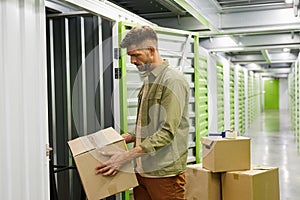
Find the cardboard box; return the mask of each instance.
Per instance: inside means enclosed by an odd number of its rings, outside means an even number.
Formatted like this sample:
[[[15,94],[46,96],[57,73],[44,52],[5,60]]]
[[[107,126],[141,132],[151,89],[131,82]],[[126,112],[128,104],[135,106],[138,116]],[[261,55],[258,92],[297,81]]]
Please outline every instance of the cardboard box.
[[[247,170],[251,168],[250,159],[250,138],[246,137],[239,136],[235,139],[218,138],[212,137],[205,137],[201,138],[202,148],[202,161],[203,167],[214,172],[220,172],[240,170]]]
[[[96,175],[95,172],[95,167],[101,163],[108,159],[108,157],[105,157],[100,154],[101,151],[126,151],[126,145],[122,137],[112,128],[108,128],[89,135],[77,138],[68,142],[70,148],[74,158],[84,189],[89,200],[98,200],[134,187],[138,185],[138,184],[133,168],[132,163],[125,164],[116,175],[111,177],[105,177],[100,174]]]
[[[247,200],[280,200],[279,183],[278,167],[253,167],[253,169],[245,171],[239,171],[229,172],[223,173],[221,177],[222,181],[222,196],[223,200],[242,200],[240,199]]]
[[[210,171],[202,167],[202,164],[196,164],[192,165],[188,165],[186,171],[186,199],[189,200],[221,200],[221,177],[220,173],[213,173]]]

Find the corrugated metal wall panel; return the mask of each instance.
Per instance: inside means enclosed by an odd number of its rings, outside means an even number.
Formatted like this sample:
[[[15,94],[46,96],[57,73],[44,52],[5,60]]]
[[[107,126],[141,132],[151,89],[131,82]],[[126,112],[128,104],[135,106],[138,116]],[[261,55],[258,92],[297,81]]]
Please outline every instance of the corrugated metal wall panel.
[[[230,66],[230,129],[234,130],[235,128],[235,120],[234,111],[235,107],[234,98],[234,66]]]
[[[218,132],[220,132],[224,131],[224,73],[223,64],[219,62],[216,63],[217,73],[217,102],[218,108],[217,106],[218,121],[217,125],[218,129]]]
[[[0,199],[11,200],[19,199],[30,200],[45,200],[49,199],[48,159],[46,156],[46,145],[48,141],[47,95],[46,73],[45,38],[45,10],[44,1],[2,0],[0,3],[0,60],[1,64],[0,71],[0,128],[1,132],[0,149],[0,155],[1,159],[0,172],[1,181],[0,188]]]
[[[244,72],[242,68],[239,68],[238,71],[238,105],[239,103],[238,110],[238,116],[239,114],[238,121],[238,130],[242,136],[245,132],[246,127],[245,116],[245,87]]]

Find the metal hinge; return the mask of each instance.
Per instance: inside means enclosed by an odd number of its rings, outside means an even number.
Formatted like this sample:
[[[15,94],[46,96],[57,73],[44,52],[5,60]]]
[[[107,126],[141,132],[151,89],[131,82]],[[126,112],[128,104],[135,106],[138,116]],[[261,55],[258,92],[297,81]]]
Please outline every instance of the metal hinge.
[[[114,48],[114,59],[120,59],[121,52],[121,48]]]
[[[122,73],[121,72],[121,68],[115,68],[115,79],[121,79]]]

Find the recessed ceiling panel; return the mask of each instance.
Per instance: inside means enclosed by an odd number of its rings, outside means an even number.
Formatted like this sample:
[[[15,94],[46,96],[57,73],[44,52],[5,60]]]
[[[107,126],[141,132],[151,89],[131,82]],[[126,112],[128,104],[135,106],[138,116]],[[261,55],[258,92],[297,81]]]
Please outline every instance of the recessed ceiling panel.
[[[270,5],[274,6],[277,5],[285,5],[285,0],[233,0],[217,0],[217,1],[222,8],[232,8],[249,7],[256,7]]]

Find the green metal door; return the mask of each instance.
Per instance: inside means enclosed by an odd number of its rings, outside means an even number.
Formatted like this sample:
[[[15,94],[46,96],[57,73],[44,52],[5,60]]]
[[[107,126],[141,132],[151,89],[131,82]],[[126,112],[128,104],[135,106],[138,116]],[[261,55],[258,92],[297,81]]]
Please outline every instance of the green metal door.
[[[216,63],[217,73],[217,103],[218,107],[217,111],[218,119],[218,132],[220,132],[224,131],[224,73],[223,64],[219,62]]]
[[[268,80],[264,80],[264,88],[265,92],[264,97],[264,101],[265,109],[268,110],[273,109],[278,110],[279,108],[279,79],[266,79]]]
[[[245,84],[244,86],[245,82],[244,70],[240,69],[238,69],[238,117],[239,121],[238,125],[239,129],[238,129],[241,135],[243,135],[245,132],[246,125],[245,124]]]
[[[229,74],[230,78],[229,78],[230,83],[229,87],[231,88],[229,89],[230,95],[230,129],[234,130],[235,128],[235,122],[234,117],[235,119],[234,112],[235,107],[234,100],[234,66],[230,66],[230,76]]]

